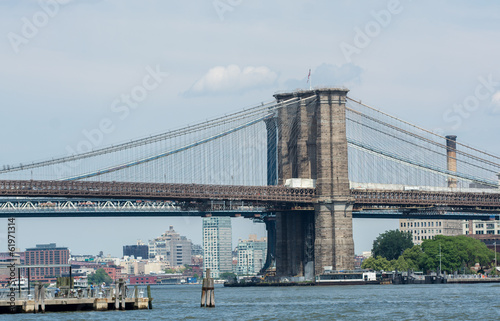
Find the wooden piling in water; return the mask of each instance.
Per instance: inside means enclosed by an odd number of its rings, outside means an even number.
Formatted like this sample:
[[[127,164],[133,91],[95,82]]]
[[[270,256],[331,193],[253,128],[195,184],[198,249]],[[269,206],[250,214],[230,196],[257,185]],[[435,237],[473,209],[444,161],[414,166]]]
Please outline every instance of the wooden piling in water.
[[[208,287],[207,292],[208,290],[207,305],[209,307],[215,307],[214,288],[214,282],[213,278],[209,278],[208,283]]]
[[[119,308],[119,284],[117,281],[115,284],[115,310],[118,310]]]
[[[40,286],[40,291],[39,291],[41,299],[41,312],[44,313],[45,313],[45,285],[44,287],[42,283]]]
[[[203,278],[202,282],[202,286],[201,303],[201,307],[203,307],[205,306],[206,298],[206,294],[207,282],[206,278]]]
[[[201,303],[201,307],[215,307],[214,288],[214,282],[213,278],[210,277],[210,269],[206,269],[206,276],[202,281],[202,288]]]
[[[147,289],[148,301],[148,308],[151,309],[152,309],[152,303],[153,297],[152,299],[150,285],[147,285]]]
[[[39,290],[38,283],[39,282],[35,283],[34,292],[34,313],[36,314],[38,311],[38,302]]]
[[[121,291],[120,289],[121,295],[121,309],[124,310],[125,310],[126,299],[126,295],[125,282],[123,279],[120,279],[120,285]]]

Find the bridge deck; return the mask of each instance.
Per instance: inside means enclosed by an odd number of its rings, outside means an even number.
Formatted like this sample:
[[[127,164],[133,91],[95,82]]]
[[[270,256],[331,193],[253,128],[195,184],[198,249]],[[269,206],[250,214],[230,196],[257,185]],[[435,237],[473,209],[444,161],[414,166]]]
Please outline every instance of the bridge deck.
[[[214,201],[237,201],[254,202],[269,208],[277,209],[284,207],[291,209],[294,204],[306,204],[310,206],[317,201],[316,196],[316,190],[312,188],[292,188],[281,186],[241,186],[219,185],[181,184],[117,182],[67,181],[0,181],[0,197],[29,197],[82,198],[117,199],[141,199],[209,202]],[[408,191],[351,189],[351,195],[355,210],[402,209],[440,208],[451,212],[456,211],[470,211],[500,213],[500,193],[449,192],[412,190]]]

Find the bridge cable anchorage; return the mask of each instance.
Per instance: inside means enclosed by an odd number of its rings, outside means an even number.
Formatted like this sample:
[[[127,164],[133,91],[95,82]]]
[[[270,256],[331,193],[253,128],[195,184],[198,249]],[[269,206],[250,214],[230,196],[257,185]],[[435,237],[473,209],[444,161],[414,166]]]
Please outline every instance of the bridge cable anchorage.
[[[356,100],[350,97],[345,97],[349,100],[359,104],[383,115],[391,118],[395,120],[403,123],[425,132],[429,134],[433,135],[445,140],[449,140],[444,136],[442,136],[431,131],[418,126],[400,119],[368,105],[363,103],[359,100]],[[472,150],[486,155],[493,158],[500,160],[500,156],[495,155],[475,148],[465,144],[458,142],[456,142],[456,144],[467,148]]]

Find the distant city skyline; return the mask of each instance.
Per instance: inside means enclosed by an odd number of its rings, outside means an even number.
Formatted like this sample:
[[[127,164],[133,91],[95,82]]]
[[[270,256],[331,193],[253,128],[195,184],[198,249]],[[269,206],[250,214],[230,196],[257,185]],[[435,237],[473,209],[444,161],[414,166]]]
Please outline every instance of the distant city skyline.
[[[100,218],[96,219],[84,218],[50,218],[46,219],[50,225],[57,221],[64,226],[71,226],[74,222],[82,233],[77,233],[70,229],[62,229],[55,233],[44,233],[35,238],[31,236],[39,230],[37,222],[43,219],[17,219],[17,230],[18,248],[22,251],[29,247],[33,247],[37,244],[50,243],[56,243],[69,248],[72,254],[79,255],[88,254],[97,256],[101,250],[106,255],[110,255],[121,258],[124,245],[136,244],[138,238],[147,244],[147,240],[152,239],[165,232],[171,224],[177,232],[192,240],[193,244],[202,245],[202,217],[186,218],[166,218],[162,221],[155,218]],[[373,240],[382,232],[392,229],[399,229],[399,220],[381,219],[376,220],[366,219],[353,219],[353,231],[355,240],[359,240],[362,233],[366,242],[355,242],[355,250],[356,254],[371,250]],[[237,245],[239,239],[247,239],[251,234],[255,234],[259,238],[268,236],[263,223],[253,223],[250,219],[238,218],[231,219],[232,227],[232,244]],[[106,243],[91,243],[83,241],[86,232],[92,231],[98,235],[113,235]],[[126,234],[109,228],[124,219],[135,227],[130,229],[127,225]],[[100,225],[95,222],[102,222]],[[141,222],[148,222],[142,225]]]

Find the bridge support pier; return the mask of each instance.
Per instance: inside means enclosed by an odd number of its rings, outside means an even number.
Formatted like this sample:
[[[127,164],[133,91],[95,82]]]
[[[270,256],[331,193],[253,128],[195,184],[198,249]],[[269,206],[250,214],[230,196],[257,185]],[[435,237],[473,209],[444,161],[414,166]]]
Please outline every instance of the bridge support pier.
[[[314,213],[308,212],[303,213],[291,212],[279,212],[276,217],[276,261],[277,275],[282,276],[304,276],[309,279],[313,279],[314,275]]]
[[[279,102],[296,97],[302,98],[297,102],[278,111],[279,128],[278,155],[278,182],[283,185],[287,179],[296,178],[315,180],[317,197],[314,214],[306,214],[299,211],[278,214],[276,223],[277,241],[276,263],[278,275],[294,276],[307,274],[305,266],[308,262],[314,262],[314,274],[321,274],[326,266],[335,270],[354,269],[354,245],[352,233],[352,210],[348,172],[348,151],[346,131],[346,97],[348,90],[335,88],[321,89],[274,95]],[[307,251],[314,254],[306,255]],[[309,246],[306,240],[311,240]],[[307,266],[312,269],[311,264]]]
[[[276,220],[272,220],[268,219],[264,221],[266,222],[265,223],[267,234],[267,248],[266,261],[260,272],[262,274],[270,267],[271,267],[276,258]]]
[[[315,271],[316,275],[323,273],[326,268],[336,270],[354,270],[354,245],[352,231],[352,205],[347,201],[337,201],[330,203],[320,203],[315,206],[315,228],[316,236],[314,245]]]

